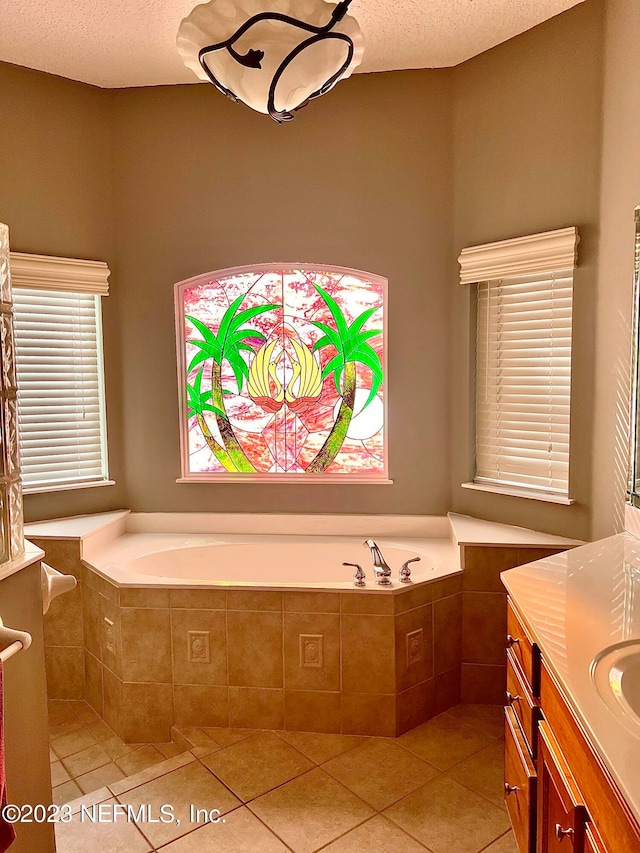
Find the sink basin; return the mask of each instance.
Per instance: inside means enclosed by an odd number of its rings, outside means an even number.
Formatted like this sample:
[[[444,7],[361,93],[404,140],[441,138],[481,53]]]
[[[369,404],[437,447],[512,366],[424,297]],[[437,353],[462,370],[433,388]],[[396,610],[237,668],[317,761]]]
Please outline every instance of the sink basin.
[[[598,693],[607,705],[617,717],[624,721],[627,727],[640,737],[640,638],[615,644],[605,649],[596,656],[591,665],[591,675]]]

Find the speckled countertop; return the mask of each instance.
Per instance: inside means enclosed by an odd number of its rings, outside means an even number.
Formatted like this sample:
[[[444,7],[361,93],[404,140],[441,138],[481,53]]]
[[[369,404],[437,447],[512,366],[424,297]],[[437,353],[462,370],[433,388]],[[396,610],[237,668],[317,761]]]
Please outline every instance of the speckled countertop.
[[[524,618],[540,647],[546,665],[556,678],[589,739],[613,777],[635,816],[640,822],[640,722],[611,710],[596,689],[591,673],[592,662],[601,651],[617,643],[640,638],[640,540],[629,533],[622,533],[502,573],[501,577],[517,609]]]

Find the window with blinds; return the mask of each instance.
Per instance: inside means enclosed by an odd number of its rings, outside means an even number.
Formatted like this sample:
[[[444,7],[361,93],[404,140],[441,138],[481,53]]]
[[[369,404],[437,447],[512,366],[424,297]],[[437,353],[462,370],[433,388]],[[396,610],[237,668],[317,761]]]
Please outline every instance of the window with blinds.
[[[473,483],[490,485],[560,497],[568,497],[573,269],[550,273],[537,272],[478,283],[477,289],[476,366],[476,473]]]
[[[18,409],[23,490],[28,493],[53,489],[74,488],[108,481],[107,463],[100,294],[13,286],[14,320],[18,385]]]

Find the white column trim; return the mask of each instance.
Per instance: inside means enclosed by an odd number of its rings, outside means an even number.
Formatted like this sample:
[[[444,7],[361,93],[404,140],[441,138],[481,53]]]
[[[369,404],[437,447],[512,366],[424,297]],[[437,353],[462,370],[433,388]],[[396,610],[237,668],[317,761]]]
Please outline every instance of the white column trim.
[[[460,275],[460,284],[468,284],[525,274],[571,269],[577,265],[577,246],[580,238],[576,226],[536,234],[464,248],[458,259],[461,268]]]
[[[65,258],[15,252],[10,252],[10,274],[13,287],[45,289],[72,292],[91,293],[107,296],[109,291],[108,278],[110,271],[105,262]]]

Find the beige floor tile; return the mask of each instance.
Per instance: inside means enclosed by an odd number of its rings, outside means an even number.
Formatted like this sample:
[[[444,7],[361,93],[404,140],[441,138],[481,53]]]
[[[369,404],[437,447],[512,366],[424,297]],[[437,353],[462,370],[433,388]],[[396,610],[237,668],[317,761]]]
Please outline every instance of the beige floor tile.
[[[299,732],[285,732],[279,733],[284,739],[317,764],[321,764],[365,742],[366,738],[360,736]]]
[[[116,762],[123,772],[128,776],[139,772],[153,765],[165,760],[164,757],[155,747],[148,745],[127,754],[117,759]]]
[[[167,758],[170,758],[175,756],[184,752],[185,750],[182,746],[172,742],[166,743],[157,743],[153,745]]]
[[[66,769],[58,759],[50,764],[51,772],[51,781],[53,788],[70,780],[70,776]]]
[[[196,727],[184,727],[175,727],[175,731],[193,747],[202,746],[208,746],[212,740],[205,731],[206,730]]]
[[[499,740],[469,758],[464,760],[450,770],[447,775],[469,788],[486,797],[497,806],[504,809],[504,743]]]
[[[76,777],[75,781],[84,793],[88,794],[125,778],[124,774],[114,762],[109,763],[80,776]]]
[[[250,729],[224,728],[209,727],[202,729],[206,734],[222,747],[231,745],[256,733],[256,730]]]
[[[100,743],[109,740],[115,736],[113,730],[103,721],[101,720],[87,725],[87,729],[94,737],[96,741]]]
[[[90,793],[77,798],[68,803],[71,808],[72,814],[75,814],[79,812],[83,806],[88,807],[114,798],[111,792],[106,786]]]
[[[95,742],[94,744],[78,752],[68,756],[63,759],[63,763],[69,773],[72,777],[76,777],[88,772],[96,769],[110,762],[110,757],[102,747]]]
[[[94,709],[84,700],[80,700],[78,701],[73,701],[69,703],[79,718],[87,725],[101,721],[100,717]]]
[[[82,721],[80,720],[74,715],[74,718],[58,724],[49,724],[49,736],[50,742],[56,739],[75,731],[83,730],[85,727]]]
[[[313,763],[273,732],[257,732],[250,737],[203,758],[203,763],[208,767],[238,796],[246,802],[288,781],[312,768]]]
[[[226,853],[288,853],[289,849],[244,806],[229,813],[218,823],[205,826],[160,849],[164,853],[201,853],[217,850]]]
[[[446,770],[493,742],[493,738],[465,724],[445,713],[438,716],[398,738],[400,744],[439,769]]]
[[[426,848],[382,815],[377,815],[370,820],[347,833],[322,849],[322,853],[425,853]]]
[[[92,822],[85,820],[81,822],[78,813],[70,823],[56,823],[55,830],[57,853],[86,853],[91,850],[103,850],[112,853],[146,853],[153,849],[132,822],[126,822],[123,816],[118,816],[117,820],[110,822]],[[116,800],[108,800],[108,804],[113,804]]]
[[[95,739],[86,728],[83,727],[78,730],[60,736],[53,739],[51,746],[56,755],[60,758],[64,758],[80,751],[95,744]]]
[[[170,758],[148,767],[135,774],[127,776],[120,781],[114,781],[114,784],[108,784],[114,795],[118,796],[139,786],[169,773],[196,760],[192,754],[188,752]]]
[[[505,832],[509,827],[509,821],[505,812],[489,803],[486,799],[465,788],[447,777],[442,776],[420,788],[386,810],[384,814],[435,853],[475,853]]]
[[[192,804],[196,808],[217,809],[224,814],[240,805],[240,801],[218,780],[198,762],[195,761],[179,769],[118,796],[120,802],[130,804],[136,807],[142,804],[148,804],[157,816],[161,805],[172,805],[176,820],[170,823],[141,823],[140,828],[143,833],[156,848],[180,837],[196,827],[190,820],[189,809]]]
[[[49,752],[50,763],[52,763],[59,760],[58,759],[58,758],[51,748],[50,747]]]
[[[377,810],[382,810],[440,774],[434,767],[406,750],[396,742],[378,738],[372,739],[324,764],[323,769]]]
[[[296,853],[312,853],[375,814],[370,807],[327,774],[319,767],[251,802],[249,808]]]
[[[213,745],[213,741],[211,741],[212,746],[201,746],[193,747],[190,751],[194,756],[201,759],[208,755],[221,749],[221,748],[218,744]]]
[[[446,713],[492,737],[499,738],[503,736],[504,732],[504,713],[503,706],[471,704],[461,704],[449,709]]]
[[[510,829],[506,834],[494,842],[482,851],[482,853],[518,853],[518,850],[513,833]]]
[[[48,720],[50,726],[59,725],[71,721],[79,719],[72,708],[66,700],[50,700],[48,703]]]
[[[112,759],[117,760],[141,748],[139,745],[126,744],[118,737],[114,735],[110,739],[101,742],[102,748],[109,754]]]
[[[53,798],[53,803],[57,805],[61,805],[77,798],[83,793],[75,782],[71,780],[53,788],[52,794]]]

